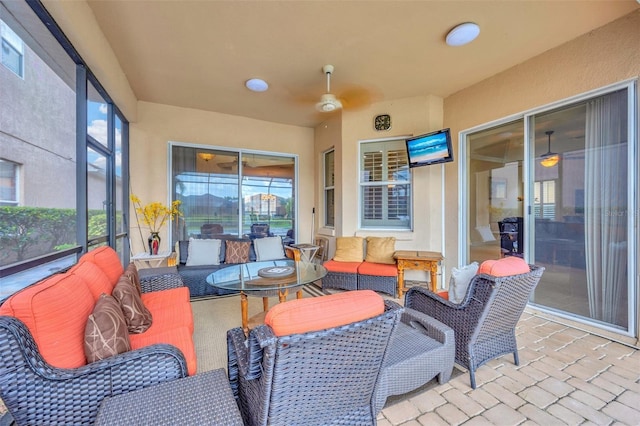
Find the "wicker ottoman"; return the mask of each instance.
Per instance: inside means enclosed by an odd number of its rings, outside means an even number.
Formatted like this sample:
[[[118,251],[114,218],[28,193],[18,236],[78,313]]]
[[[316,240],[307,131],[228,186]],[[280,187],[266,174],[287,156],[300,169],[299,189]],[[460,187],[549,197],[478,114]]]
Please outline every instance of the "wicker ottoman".
[[[139,390],[104,399],[98,413],[95,425],[125,425],[129,426],[140,425],[196,425],[243,426],[243,421],[224,369],[217,369],[185,378],[167,382]]]
[[[419,388],[427,383],[436,376],[440,384],[446,383],[450,379],[454,364],[455,352],[455,341],[453,329],[429,316],[409,308],[405,308],[401,321],[393,332],[374,394],[374,403],[377,413],[381,411],[388,397],[394,395],[401,395]]]

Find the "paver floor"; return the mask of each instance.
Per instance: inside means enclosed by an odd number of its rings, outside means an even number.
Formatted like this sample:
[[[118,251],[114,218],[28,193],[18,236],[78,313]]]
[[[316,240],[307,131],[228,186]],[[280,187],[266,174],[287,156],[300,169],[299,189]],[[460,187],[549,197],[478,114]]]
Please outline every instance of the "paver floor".
[[[633,426],[640,425],[640,351],[625,345],[537,317],[525,311],[516,330],[521,365],[515,367],[512,354],[490,361],[476,371],[477,389],[471,390],[468,373],[457,376],[446,383],[394,403],[384,408],[378,416],[378,426],[465,425],[628,425]]]

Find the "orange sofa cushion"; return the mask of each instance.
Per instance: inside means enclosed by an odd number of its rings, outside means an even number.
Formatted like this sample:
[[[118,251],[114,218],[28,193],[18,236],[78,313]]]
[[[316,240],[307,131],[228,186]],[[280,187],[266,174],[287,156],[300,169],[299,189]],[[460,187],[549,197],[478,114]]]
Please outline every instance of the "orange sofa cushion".
[[[121,261],[116,251],[112,248],[107,246],[103,246],[84,254],[80,259],[78,263],[89,261],[97,265],[108,278],[113,287],[115,286],[124,271]]]
[[[142,301],[145,306],[151,313],[153,319],[152,326],[148,329],[154,332],[157,329],[170,329],[179,326],[186,326],[192,334],[194,330],[194,325],[192,309],[188,297],[189,293],[186,287],[170,289],[142,294]],[[184,297],[186,289],[186,300]]]
[[[365,261],[359,265],[357,272],[362,275],[394,277],[398,275],[398,271],[396,265],[376,263]]]
[[[358,268],[362,262],[341,262],[333,260],[330,260],[323,263],[323,265],[329,272],[344,273],[350,273],[355,274],[358,272]]]
[[[509,256],[504,258],[496,260],[487,260],[483,262],[478,270],[477,274],[485,274],[499,277],[522,274],[530,272],[529,265],[521,258],[513,256]]]
[[[275,335],[280,336],[303,333],[337,327],[377,316],[384,312],[384,301],[381,296],[371,290],[357,290],[325,296],[293,300],[276,305],[268,311],[264,323],[271,327]]]
[[[194,344],[191,331],[186,326],[180,327],[174,327],[168,330],[157,329],[153,331],[153,324],[146,332],[139,334],[130,334],[129,336],[132,350],[143,348],[155,344],[163,343],[172,345],[178,348],[183,354],[185,358],[189,375],[195,375],[197,370],[197,362]]]
[[[70,269],[68,273],[76,275],[82,279],[83,279],[87,287],[93,296],[95,303],[100,298],[101,294],[111,295],[114,287],[108,278],[100,268],[91,262],[83,262],[77,264]]]
[[[0,308],[0,315],[9,315],[20,319],[27,327],[31,333],[43,358],[51,365],[61,368],[76,368],[87,364],[84,349],[84,338],[85,326],[94,306],[95,302],[92,294],[82,279],[75,274],[60,274],[48,278],[13,295]]]

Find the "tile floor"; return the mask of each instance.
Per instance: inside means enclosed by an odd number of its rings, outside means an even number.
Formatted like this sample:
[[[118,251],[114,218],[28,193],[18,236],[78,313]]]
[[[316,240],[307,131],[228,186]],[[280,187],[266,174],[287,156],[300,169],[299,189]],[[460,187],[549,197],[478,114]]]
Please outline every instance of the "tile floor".
[[[451,379],[447,384],[435,387],[386,407],[378,416],[378,426],[470,425],[640,425],[640,351],[613,341],[537,317],[525,311],[518,325],[516,333],[519,348],[520,366],[515,366],[511,354],[488,362],[476,371],[477,389],[471,390],[467,373]]]

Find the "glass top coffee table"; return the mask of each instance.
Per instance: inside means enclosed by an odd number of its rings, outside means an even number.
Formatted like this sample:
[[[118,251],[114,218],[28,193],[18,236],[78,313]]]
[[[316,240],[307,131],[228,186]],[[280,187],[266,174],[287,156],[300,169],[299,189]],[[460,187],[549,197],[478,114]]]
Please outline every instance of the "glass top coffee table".
[[[327,274],[327,270],[321,265],[308,262],[288,260],[274,260],[272,261],[252,262],[225,267],[207,276],[207,283],[219,289],[239,291],[241,299],[242,326],[246,334],[249,325],[247,296],[263,297],[263,312],[268,311],[268,297],[278,296],[280,302],[285,302],[290,290],[297,290],[297,298],[302,298],[302,287],[317,280],[321,279]]]

